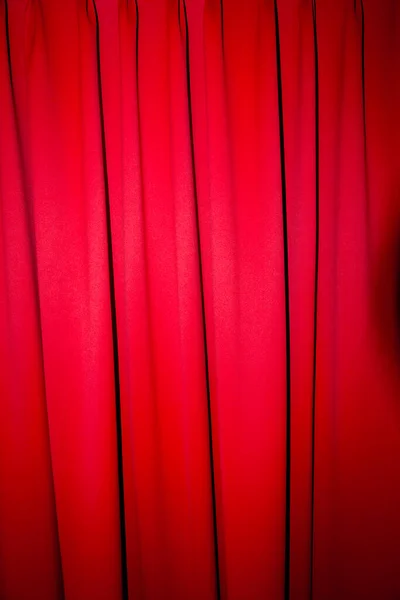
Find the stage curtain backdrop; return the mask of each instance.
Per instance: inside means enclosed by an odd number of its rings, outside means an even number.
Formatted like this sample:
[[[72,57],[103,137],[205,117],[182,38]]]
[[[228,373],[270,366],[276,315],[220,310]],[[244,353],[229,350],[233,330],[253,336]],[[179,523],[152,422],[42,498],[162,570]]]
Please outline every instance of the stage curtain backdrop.
[[[0,597],[4,600],[40,599],[91,600],[262,600],[400,599],[400,385],[399,381],[400,145],[400,3],[396,0],[245,0],[0,0]]]

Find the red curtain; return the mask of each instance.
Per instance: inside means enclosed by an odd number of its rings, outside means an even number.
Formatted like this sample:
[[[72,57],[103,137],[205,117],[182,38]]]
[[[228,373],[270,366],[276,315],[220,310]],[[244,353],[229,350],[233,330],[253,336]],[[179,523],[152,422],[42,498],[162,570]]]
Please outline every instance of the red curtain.
[[[56,599],[325,600],[400,599],[400,292],[400,2],[394,0],[122,0],[0,0],[0,597],[5,600]]]

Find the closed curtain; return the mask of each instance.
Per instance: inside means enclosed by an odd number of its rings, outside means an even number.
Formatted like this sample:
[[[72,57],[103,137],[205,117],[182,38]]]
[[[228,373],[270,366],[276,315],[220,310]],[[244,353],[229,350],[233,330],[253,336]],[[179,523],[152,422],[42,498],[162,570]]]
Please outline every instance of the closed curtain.
[[[400,3],[390,0],[0,0],[0,597],[4,600],[173,600],[362,600],[400,598]]]

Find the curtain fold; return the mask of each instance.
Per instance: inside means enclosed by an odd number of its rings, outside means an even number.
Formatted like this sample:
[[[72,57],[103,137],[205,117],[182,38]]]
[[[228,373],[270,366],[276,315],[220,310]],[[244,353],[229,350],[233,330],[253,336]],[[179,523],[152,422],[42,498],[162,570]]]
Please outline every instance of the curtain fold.
[[[400,237],[400,6],[396,0],[119,0],[0,0],[0,597],[6,599],[114,599],[323,600],[400,597],[400,515],[399,241]]]

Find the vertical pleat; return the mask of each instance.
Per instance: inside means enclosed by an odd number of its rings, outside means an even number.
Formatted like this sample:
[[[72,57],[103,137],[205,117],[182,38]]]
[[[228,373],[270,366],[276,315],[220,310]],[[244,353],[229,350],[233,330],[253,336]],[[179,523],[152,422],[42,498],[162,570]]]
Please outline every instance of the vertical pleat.
[[[360,303],[357,294],[365,294],[365,276],[366,258],[364,208],[364,190],[360,185],[363,181],[361,67],[357,26],[352,4],[344,1],[339,3],[327,2],[320,6],[316,3],[319,62],[320,136],[320,272],[318,296],[318,321],[315,474],[315,555],[313,588],[315,597],[349,597],[343,570],[347,556],[338,540],[345,532],[349,524],[343,509],[341,494],[350,486],[340,478],[345,474],[354,475],[351,469],[343,470],[340,461],[343,455],[346,434],[342,411],[350,412],[349,400],[354,405],[355,398],[345,398],[344,388],[349,381],[349,370],[348,350],[363,330],[357,322],[366,318],[361,311],[365,306],[364,302]],[[354,435],[359,421],[353,411],[354,420],[352,426]],[[346,459],[351,460],[354,455],[353,447]],[[356,304],[359,311],[353,311]]]
[[[315,118],[316,112],[314,47],[311,2],[300,0],[291,4],[278,2],[279,12],[284,132],[286,171],[290,296],[291,356],[291,456],[291,538],[290,587],[293,598],[310,598],[310,551],[312,540],[311,526],[312,516],[311,504],[312,500],[312,412],[313,356],[315,295],[316,219],[316,167]]]
[[[389,343],[380,348],[381,357],[377,357],[377,325],[380,317],[375,313],[373,284],[378,235],[387,240],[390,226],[385,217],[396,223],[396,206],[394,181],[396,154],[389,151],[393,144],[389,129],[381,128],[374,141],[369,137],[366,162],[364,135],[371,135],[379,120],[381,126],[389,115],[395,130],[397,121],[390,96],[384,102],[381,95],[375,117],[366,97],[367,121],[363,123],[363,16],[361,3],[327,3],[317,8],[318,41],[320,61],[320,247],[320,276],[318,317],[315,494],[315,597],[346,598],[396,595],[398,586],[394,573],[397,563],[393,534],[399,523],[394,507],[398,502],[398,489],[393,482],[398,476],[398,467],[394,467],[393,456],[399,454],[398,414],[392,400],[397,380],[383,366],[392,353]],[[386,181],[389,186],[379,185],[379,196],[374,196],[370,206],[365,186],[371,176],[371,156],[368,149],[385,153],[388,158]],[[367,29],[364,40],[369,49],[381,46],[383,29],[377,27],[378,8],[365,12],[365,23],[374,23],[373,29]],[[375,57],[369,54],[365,63],[365,76],[367,83],[372,78],[378,87],[379,77],[373,74]],[[375,155],[373,172],[377,175],[383,163]],[[385,285],[389,283],[396,273],[387,271]],[[393,322],[396,309],[389,302],[390,317]],[[396,56],[394,48],[386,52],[387,58]],[[394,80],[389,79],[393,94],[397,89]],[[388,36],[392,26],[386,22],[384,29]],[[369,102],[376,102],[372,93]],[[384,293],[390,293],[390,284]],[[369,165],[368,178],[365,171]]]
[[[209,1],[206,5],[204,29],[208,150],[208,196],[203,201],[203,235],[210,239],[205,244],[205,289],[209,313],[208,326],[213,347],[210,353],[211,401],[215,416],[218,467],[217,490],[218,540],[220,545],[221,585],[224,598],[252,598],[279,593],[283,585],[285,493],[285,400],[286,394],[285,327],[281,182],[277,85],[273,4],[253,2],[245,6],[233,3],[223,4]]]
[[[129,581],[131,587],[146,597],[212,597],[215,587],[212,542],[211,497],[208,449],[205,372],[200,299],[200,284],[197,245],[186,64],[186,26],[183,11],[179,18],[177,3],[158,2],[151,6],[120,3],[118,18],[118,39],[110,21],[101,21],[104,56],[120,57],[118,61],[107,59],[102,63],[107,152],[113,159],[108,162],[111,202],[121,378],[121,401],[123,420],[124,471]],[[154,19],[155,8],[159,17]]]
[[[103,172],[93,13],[87,13],[84,5],[71,4],[57,9],[50,3],[31,2],[25,14],[29,19],[18,75],[17,104],[21,106],[21,136],[26,164],[24,173],[29,180],[29,203],[31,224],[35,236],[45,387],[49,426],[61,557],[66,598],[100,597],[120,597],[120,575],[113,367],[111,336]],[[15,22],[13,31],[17,34],[22,22]],[[10,46],[14,48],[18,40],[13,35]],[[17,16],[23,22],[24,15]]]
[[[25,6],[11,6],[3,2],[1,8],[0,115],[0,207],[1,251],[0,304],[1,308],[0,447],[0,478],[1,482],[0,505],[0,596],[11,600],[29,598],[33,588],[40,597],[63,597],[59,534],[54,494],[53,461],[50,444],[42,333],[42,310],[38,290],[38,269],[31,201],[31,179],[22,137],[22,122],[25,116],[21,91],[21,70],[24,66],[25,29],[30,27],[31,14],[24,15]],[[16,20],[22,20],[17,29]]]

